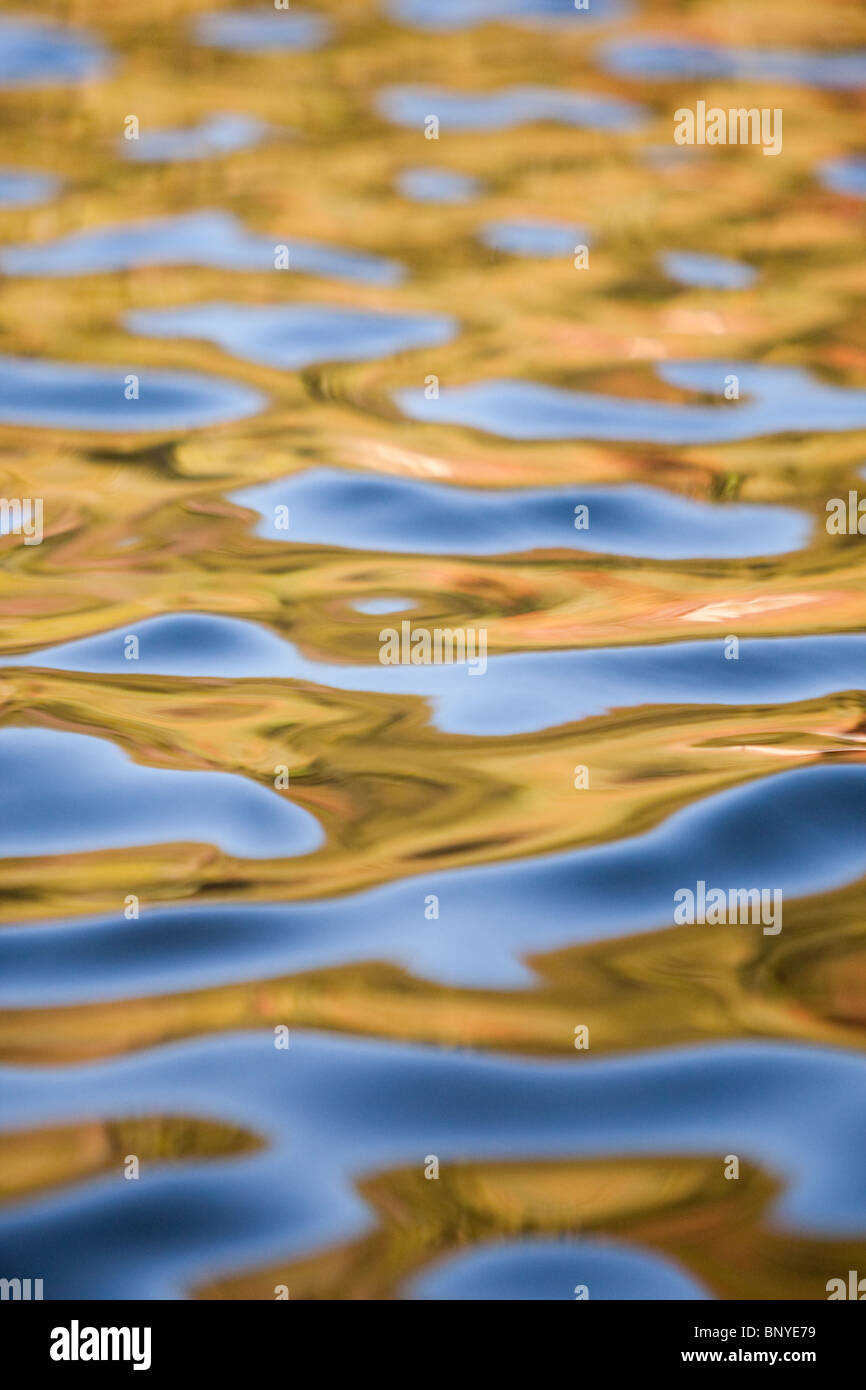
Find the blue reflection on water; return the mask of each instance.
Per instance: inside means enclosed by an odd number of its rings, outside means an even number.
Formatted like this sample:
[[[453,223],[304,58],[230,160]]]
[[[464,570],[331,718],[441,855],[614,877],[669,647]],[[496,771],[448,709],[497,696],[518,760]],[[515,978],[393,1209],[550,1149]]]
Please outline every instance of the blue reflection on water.
[[[792,509],[752,504],[712,504],[639,485],[610,488],[586,487],[479,490],[396,477],[381,477],[317,468],[231,494],[231,500],[262,513],[257,533],[275,540],[414,554],[501,554],[547,548],[636,555],[655,558],[730,557],[790,551],[806,544],[813,523]],[[289,530],[277,529],[274,508],[289,506]],[[575,507],[587,505],[589,526],[575,530]]]
[[[6,247],[0,250],[0,268],[8,275],[58,277],[110,272],[143,266],[192,265],[237,271],[274,272],[278,248],[286,248],[290,271],[379,285],[396,285],[404,276],[403,268],[392,261],[359,251],[310,241],[251,232],[231,214],[217,211],[202,212],[88,229],[49,242]]]
[[[526,380],[491,380],[442,388],[439,398],[429,400],[423,389],[405,389],[395,393],[395,400],[406,415],[415,420],[467,426],[504,438],[521,440],[588,439],[673,445],[729,442],[789,432],[838,431],[866,428],[866,390],[834,386],[800,368],[724,361],[684,361],[657,363],[654,368],[663,381],[682,390],[714,395],[719,403],[710,405],[681,404],[557,388]],[[732,377],[736,378],[740,398],[727,398],[724,394]]]
[[[477,1246],[439,1262],[408,1283],[405,1296],[419,1300],[501,1301],[506,1300],[575,1300],[575,1287],[582,1286],[592,1300],[700,1300],[708,1296],[697,1283],[669,1260],[646,1250],[593,1239],[569,1240],[527,1239]]]
[[[0,207],[13,208],[34,205],[47,201],[56,195],[61,186],[61,180],[54,176],[30,171],[7,168],[1,168],[0,173]]]
[[[442,1163],[522,1158],[735,1153],[777,1175],[784,1189],[769,1218],[808,1231],[866,1232],[866,1194],[851,1155],[866,1150],[866,1071],[859,1053],[778,1043],[735,1043],[602,1060],[528,1061],[346,1037],[295,1033],[288,1053],[276,1052],[270,1031],[201,1039],[94,1064],[60,1068],[0,1068],[0,1107],[6,1128],[22,1128],[100,1116],[205,1115],[266,1135],[269,1147],[248,1157],[152,1166],[146,1182],[124,1183],[114,1174],[19,1204],[0,1215],[0,1267],[49,1272],[44,1297],[183,1297],[190,1283],[230,1269],[308,1254],[370,1230],[373,1217],[354,1185],[370,1173],[418,1164],[423,1154],[435,1152]]]
[[[241,113],[215,113],[192,125],[178,128],[161,127],[140,129],[138,139],[120,138],[117,149],[129,160],[144,163],[179,162],[207,159],[233,153],[256,145],[269,133],[269,127],[257,118]]]
[[[738,661],[725,660],[722,633],[715,640],[490,656],[485,675],[472,679],[465,665],[380,665],[378,625],[370,637],[370,664],[327,663],[306,658],[291,644],[254,622],[199,614],[158,616],[135,624],[141,645],[135,673],[244,678],[272,677],[303,680],[339,689],[422,696],[430,699],[434,725],[449,732],[494,736],[529,732],[639,704],[762,704],[810,699],[836,691],[861,689],[866,654],[866,634],[741,639]],[[109,633],[0,659],[0,665],[131,674],[123,655],[124,628]]]
[[[837,889],[866,875],[866,853],[859,818],[866,813],[866,772],[862,766],[838,764],[797,768],[715,794],[675,812],[647,832],[608,844],[502,863],[428,872],[348,896],[305,903],[186,906],[151,910],[137,923],[113,915],[39,927],[5,927],[0,936],[0,998],[5,1006],[23,1007],[158,994],[338,966],[352,961],[387,960],[417,976],[450,985],[490,989],[522,989],[536,982],[526,959],[578,944],[674,926],[675,893],[681,888],[740,886],[780,891],[781,907],[774,920],[728,925],[723,930],[764,940],[764,926],[785,940],[785,913],[793,898]],[[423,910],[429,893],[439,898],[440,916],[430,927]],[[289,838],[284,854],[300,852]],[[275,839],[265,824],[266,845]]]
[[[331,37],[333,26],[325,16],[295,8],[294,4],[289,8],[253,9],[207,13],[195,17],[192,22],[194,40],[201,45],[247,53],[291,51],[306,51],[320,47]]]
[[[612,40],[603,45],[600,51],[607,70],[618,75],[651,79],[674,80],[682,78],[724,78],[761,81],[833,89],[860,89],[866,82],[866,51],[819,52],[751,49],[642,36]]]
[[[687,286],[721,290],[735,290],[747,288],[754,283],[757,273],[754,268],[741,262],[704,253],[686,252],[666,252],[660,258],[662,268],[669,277]]]
[[[131,761],[114,743],[88,736],[41,728],[0,728],[0,779],[7,791],[0,805],[0,856],[68,854],[131,845],[182,842],[212,842],[240,857],[267,858],[310,852],[324,839],[317,822],[304,810],[249,779],[224,773],[154,768]]]
[[[126,432],[195,428],[240,419],[263,410],[267,400],[260,392],[224,377],[184,371],[162,371],[127,365],[111,368],[0,355],[0,423],[26,426]],[[136,387],[127,381],[131,375],[138,379],[138,398],[126,395]]]
[[[443,315],[379,311],[325,304],[259,305],[222,302],[191,305],[173,309],[140,310],[126,316],[130,331],[152,337],[206,339],[237,357],[256,363],[283,368],[295,368],[332,360],[354,361],[378,358],[409,349],[445,344],[455,335],[455,321]]]
[[[102,44],[81,31],[3,14],[0,18],[0,88],[19,88],[73,84],[103,75],[109,67],[109,54]]]
[[[633,102],[606,96],[538,86],[517,86],[484,93],[461,93],[451,89],[408,85],[387,87],[379,94],[377,105],[383,117],[398,125],[422,128],[429,115],[437,115],[444,130],[461,131],[479,131],[502,130],[529,123],[548,121],[576,127],[624,132],[640,128],[645,118],[644,108]]]
[[[470,201],[481,193],[481,184],[471,176],[440,168],[414,168],[403,171],[397,178],[397,187],[404,196],[416,202],[440,204],[457,204]]]

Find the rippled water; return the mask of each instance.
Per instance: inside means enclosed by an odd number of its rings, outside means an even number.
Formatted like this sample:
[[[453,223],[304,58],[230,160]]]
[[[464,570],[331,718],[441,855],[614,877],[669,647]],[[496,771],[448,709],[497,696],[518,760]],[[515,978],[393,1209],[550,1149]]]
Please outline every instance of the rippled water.
[[[864,1257],[866,1137],[866,726],[863,541],[856,509],[866,471],[866,366],[862,306],[865,24],[850,7],[695,3],[547,0],[320,0],[304,5],[54,1],[33,14],[11,4],[0,15],[0,396],[2,600],[0,607],[0,1278],[43,1278],[46,1297],[187,1298],[470,1299],[818,1299]],[[784,149],[676,145],[673,112],[696,104],[783,110]],[[742,923],[678,921],[677,893],[700,884],[780,894],[777,917]],[[447,632],[456,661],[412,642]]]

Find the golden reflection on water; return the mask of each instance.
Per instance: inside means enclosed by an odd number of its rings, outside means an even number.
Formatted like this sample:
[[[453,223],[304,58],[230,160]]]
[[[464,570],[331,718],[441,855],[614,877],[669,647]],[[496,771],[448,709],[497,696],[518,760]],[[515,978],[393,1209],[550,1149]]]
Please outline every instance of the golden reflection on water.
[[[654,376],[654,361],[708,357],[806,366],[823,379],[858,388],[864,383],[862,204],[822,189],[813,173],[821,161],[858,149],[854,94],[761,85],[761,105],[785,106],[785,158],[764,160],[753,148],[701,151],[682,163],[646,159],[646,148],[669,146],[674,87],[609,78],[593,57],[597,39],[491,25],[434,37],[386,23],[373,0],[320,0],[339,23],[339,41],[312,54],[236,55],[187,44],[184,23],[208,4],[165,0],[109,7],[92,0],[43,4],[39,13],[99,32],[120,58],[107,78],[81,87],[0,92],[0,163],[57,172],[64,192],[40,207],[0,211],[0,240],[18,245],[136,218],[220,207],[255,231],[315,238],[401,260],[410,274],[397,289],[181,266],[63,279],[6,279],[0,352],[119,366],[129,362],[219,374],[264,390],[271,405],[250,420],[188,434],[111,435],[2,428],[2,495],[46,497],[46,543],[30,550],[3,536],[1,652],[19,654],[177,612],[207,613],[262,622],[315,660],[374,664],[382,621],[350,607],[369,593],[414,596],[414,622],[486,626],[491,653],[721,639],[856,631],[863,621],[866,559],[859,539],[827,536],[823,504],[857,485],[866,431],[784,436],[725,445],[516,444],[454,427],[413,424],[399,417],[390,394],[435,372],[445,381],[508,377],[659,400],[691,399]],[[8,923],[114,911],[134,882],[145,903],[289,901],[345,894],[419,873],[564,850],[643,832],[694,801],[793,765],[863,760],[864,695],[853,691],[777,706],[640,706],[533,733],[486,739],[433,728],[423,700],[265,679],[100,676],[22,667],[0,671],[3,722],[98,734],[152,767],[233,772],[271,786],[275,763],[290,767],[292,798],[322,822],[327,844],[301,859],[241,861],[189,835],[189,843],[0,862],[0,915]],[[567,1059],[577,1003],[597,1055],[721,1040],[775,1038],[861,1049],[866,1041],[866,883],[790,903],[780,939],[737,927],[676,928],[574,946],[533,959],[538,983],[529,991],[464,989],[426,982],[378,960],[143,999],[5,1012],[0,1021],[0,1061],[45,1066],[108,1057],[175,1039],[273,1024]],[[460,1165],[432,1189],[417,1172],[378,1173],[362,1189],[378,1220],[372,1235],[302,1262],[202,1284],[198,1297],[272,1297],[275,1282],[289,1282],[293,1297],[387,1298],[425,1261],[472,1242],[525,1233],[609,1233],[675,1257],[720,1297],[821,1297],[826,1276],[855,1262],[853,1245],[780,1231],[766,1219],[777,1179],[746,1164],[739,1184],[719,1183],[716,1156]],[[315,465],[488,488],[640,482],[708,501],[766,502],[800,508],[816,521],[808,546],[787,556],[683,562],[546,551],[511,557],[405,556],[275,544],[254,535],[254,517],[226,494]],[[290,372],[243,362],[207,343],[134,337],[121,326],[124,313],[223,298],[251,303],[314,302],[454,315],[461,327],[448,346]],[[480,90],[537,81],[644,100],[652,113],[647,130],[618,136],[539,123],[504,132],[450,133],[435,146],[375,115],[372,93],[403,80]],[[201,1121],[142,1120],[139,1134],[107,1117],[68,1128],[59,1163],[56,1132],[1,1137],[0,1198],[102,1172],[132,1145],[147,1157],[228,1155],[260,1140]],[[751,46],[823,47],[866,42],[863,17],[852,5],[655,3],[623,27]],[[116,146],[128,110],[146,127],[187,125],[224,108],[257,116],[273,129],[258,146],[199,163],[139,165],[123,161]],[[491,254],[474,237],[479,222],[541,213],[592,228],[592,270]],[[657,251],[680,247],[746,260],[760,271],[754,287],[731,296],[672,285],[657,267]],[[457,206],[415,206],[393,190],[397,173],[428,161],[481,179],[481,198]],[[701,89],[720,106],[744,104],[742,86],[716,79]],[[572,788],[576,763],[592,766],[592,800]]]

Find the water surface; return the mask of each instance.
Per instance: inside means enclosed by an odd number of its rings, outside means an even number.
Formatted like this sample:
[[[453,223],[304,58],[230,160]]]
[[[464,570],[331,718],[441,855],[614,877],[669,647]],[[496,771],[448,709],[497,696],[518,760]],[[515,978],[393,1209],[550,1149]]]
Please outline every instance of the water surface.
[[[378,109],[387,120],[403,126],[423,128],[429,114],[437,116],[442,126],[452,131],[500,131],[535,122],[552,122],[571,127],[617,131],[634,130],[643,123],[644,110],[634,102],[581,92],[533,86],[519,86],[492,92],[464,92],[443,88],[401,85],[384,88],[377,100]]]
[[[403,279],[403,267],[363,252],[294,239],[249,232],[233,215],[217,211],[208,211],[165,219],[156,219],[80,232],[38,246],[26,245],[0,250],[0,267],[6,274],[50,277],[107,273],[147,266],[189,265],[248,272],[276,271],[281,258],[287,270],[343,280],[392,285]]]
[[[356,309],[328,304],[258,305],[224,302],[169,309],[135,311],[126,318],[131,331],[148,337],[206,339],[235,356],[254,363],[295,370],[320,361],[373,359],[402,351],[446,343],[454,334],[457,325],[445,315]]]
[[[7,208],[25,207],[45,202],[55,196],[60,187],[60,180],[50,175],[18,169],[5,168],[0,170],[0,206]]]
[[[396,393],[396,401],[412,419],[468,426],[505,438],[521,440],[588,439],[636,442],[644,439],[666,445],[729,442],[788,432],[834,431],[866,428],[866,390],[840,387],[818,380],[798,368],[719,360],[715,361],[662,363],[656,369],[661,380],[680,389],[717,397],[718,405],[670,404],[649,399],[618,398],[602,394],[557,388],[538,382],[507,380],[485,381],[443,389],[439,398],[431,398],[421,389],[408,389]],[[725,388],[739,392],[736,398],[725,396]]]
[[[69,28],[30,18],[19,13],[0,15],[0,88],[15,89],[75,84],[106,73],[110,63],[109,54],[97,38],[76,28]]]
[[[140,130],[137,140],[122,138],[118,143],[118,149],[125,158],[142,163],[165,163],[193,161],[223,156],[252,147],[264,139],[268,132],[268,127],[258,119],[242,113],[219,113],[205,116],[196,124],[177,128],[147,128]]]
[[[608,70],[619,75],[666,80],[705,78],[712,79],[723,78],[842,90],[857,90],[866,79],[866,50],[816,53],[791,50],[753,49],[648,37],[610,40],[602,50]]]
[[[193,35],[197,43],[238,52],[305,51],[319,47],[326,42],[331,32],[331,25],[323,16],[298,9],[293,5],[289,8],[256,8],[199,15],[193,21]]]
[[[537,549],[572,549],[670,559],[776,553],[797,548],[806,543],[811,527],[807,518],[780,508],[731,504],[713,505],[645,487],[481,491],[407,479],[368,477],[325,469],[312,469],[282,480],[232,494],[233,501],[262,513],[258,533],[271,539],[401,553],[500,554]],[[282,526],[286,506],[289,526]]]
[[[787,5],[780,35],[753,6],[714,28],[706,7],[614,0],[402,0],[182,6],[139,0],[133,11],[82,0],[0,13],[0,194],[3,277],[0,670],[0,1278],[39,1274],[48,1297],[272,1299],[279,1283],[297,1300],[568,1300],[585,1283],[591,1298],[825,1300],[827,1278],[858,1266],[866,1227],[864,580],[863,537],[826,531],[826,501],[856,492],[866,469],[866,378],[861,343],[863,137],[852,95],[863,83],[866,28],[844,0]],[[714,101],[785,110],[784,156],[675,146],[676,107]],[[782,893],[779,923],[676,924],[675,893],[698,883]],[[487,641],[485,661],[384,665],[383,642],[402,627]],[[44,539],[25,545],[18,505],[43,502]],[[120,1179],[129,1152],[141,1157],[141,1181]]]
[[[737,660],[726,659],[726,638],[655,645],[489,655],[485,673],[472,678],[466,664],[416,666],[380,664],[381,630],[393,624],[373,624],[369,634],[369,664],[331,663],[307,658],[291,643],[253,622],[199,614],[179,614],[149,619],[134,626],[140,645],[134,672],[180,676],[296,679],[348,690],[417,695],[429,699],[433,721],[442,730],[482,736],[529,732],[635,705],[721,703],[735,705],[810,699],[834,691],[857,690],[866,656],[866,636],[861,634],[741,640]],[[132,675],[132,665],[124,656],[125,629],[4,658],[4,665]]]
[[[0,358],[0,424],[117,432],[189,429],[243,418],[262,410],[266,402],[262,393],[227,379],[188,371],[162,371],[126,364],[115,368],[4,356]]]

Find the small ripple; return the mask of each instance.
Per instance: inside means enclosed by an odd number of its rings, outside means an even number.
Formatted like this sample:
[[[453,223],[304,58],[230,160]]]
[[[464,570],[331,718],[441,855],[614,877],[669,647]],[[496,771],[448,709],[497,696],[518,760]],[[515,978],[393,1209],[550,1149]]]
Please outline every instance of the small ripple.
[[[387,597],[353,601],[351,605],[355,610],[368,615],[379,615],[392,612],[401,612],[409,610],[416,606],[415,600],[407,598]]]
[[[9,89],[61,85],[83,82],[104,74],[109,66],[109,54],[101,44],[80,31],[3,14],[0,18],[0,87]]]
[[[333,25],[323,16],[293,8],[290,9],[253,9],[205,14],[197,17],[192,22],[194,41],[200,45],[244,53],[294,51],[309,51],[322,47],[332,35]]]
[[[717,395],[720,405],[685,405],[567,390],[525,380],[489,380],[456,387],[443,387],[439,399],[428,399],[423,389],[403,389],[393,397],[408,418],[425,422],[467,426],[503,438],[524,440],[583,439],[675,445],[734,442],[773,434],[852,430],[866,428],[866,391],[823,383],[805,369],[719,361],[656,363],[655,370],[664,382],[680,389]],[[741,399],[723,400],[727,377],[737,376]]]
[[[675,80],[682,78],[707,78],[753,80],[839,90],[860,89],[866,82],[866,49],[826,53],[749,49],[644,36],[610,41],[601,48],[605,69],[617,75],[646,79]]]
[[[0,805],[0,855],[32,856],[71,854],[122,846],[160,844],[170,842],[215,843],[227,852],[242,858],[273,858],[308,853],[324,841],[319,825],[309,813],[246,778],[227,773],[171,770],[146,766],[131,761],[115,744],[98,738],[51,729],[0,728],[0,779],[9,790]]]
[[[541,258],[572,257],[577,244],[589,244],[589,235],[587,231],[575,225],[551,221],[529,221],[507,221],[489,222],[481,229],[479,235],[482,242],[490,248],[510,255]]]
[[[434,5],[427,0],[386,0],[386,13],[399,23],[425,30],[455,30],[491,22],[508,22],[535,27],[554,27],[565,30],[573,25],[586,27],[618,21],[626,17],[633,8],[631,0],[592,0],[592,6],[578,11],[574,0],[437,0]]]
[[[141,648],[134,674],[227,678],[294,679],[345,690],[425,697],[432,703],[432,723],[444,732],[493,737],[532,732],[620,709],[649,705],[742,705],[798,702],[845,690],[862,690],[866,661],[866,634],[741,639],[738,661],[725,661],[723,640],[490,656],[485,675],[472,679],[465,665],[380,665],[378,632],[371,633],[371,663],[363,666],[308,660],[291,644],[253,621],[199,614],[176,614],[151,618],[134,624]],[[22,667],[132,675],[123,650],[128,626],[101,635],[0,659],[0,668]]]
[[[459,204],[469,202],[481,194],[482,187],[478,180],[470,176],[440,168],[413,168],[404,171],[397,177],[397,189],[403,196],[420,203],[448,204]]]
[[[61,186],[61,180],[53,176],[35,172],[8,168],[1,168],[0,173],[0,207],[15,208],[36,205],[47,201],[57,195]]]
[[[272,540],[319,544],[393,553],[494,555],[541,549],[567,549],[664,559],[715,558],[784,553],[807,544],[812,522],[789,508],[755,504],[711,504],[638,485],[610,489],[588,488],[473,490],[402,478],[388,478],[317,468],[231,494],[230,500],[262,513],[257,533]],[[589,507],[589,528],[575,530],[575,508],[579,503]],[[290,530],[275,527],[276,506],[289,506]]]
[[[464,93],[445,88],[406,85],[386,87],[378,96],[377,108],[384,117],[395,124],[412,128],[423,126],[429,114],[437,115],[444,129],[455,131],[505,130],[528,123],[549,121],[576,127],[623,132],[635,130],[644,123],[644,108],[627,100],[537,86],[517,86],[487,93]]]
[[[244,360],[268,366],[295,369],[321,362],[369,360],[420,347],[441,345],[449,341],[457,331],[455,321],[443,315],[401,313],[312,304],[282,305],[255,305],[223,302],[199,304],[172,309],[134,311],[125,320],[132,332],[154,337],[203,339]]]
[[[117,147],[128,160],[144,163],[181,162],[208,159],[249,148],[261,142],[269,132],[270,127],[256,118],[245,114],[218,113],[204,118],[196,124],[178,128],[141,129],[138,140],[120,139]]]
[[[819,166],[819,175],[822,181],[831,191],[852,197],[866,198],[866,156],[853,156],[828,161]]]
[[[6,275],[56,277],[112,272],[146,266],[192,265],[237,271],[274,272],[277,245],[287,247],[290,271],[377,285],[394,285],[404,278],[403,267],[371,254],[317,243],[249,232],[233,215],[217,211],[202,212],[110,226],[79,232],[39,245],[10,246],[0,251],[0,267]]]
[[[0,423],[19,426],[126,432],[196,428],[241,419],[260,412],[268,404],[262,393],[222,377],[182,371],[167,372],[138,367],[108,368],[35,359],[0,356]],[[125,398],[127,376],[138,377],[139,399]]]
[[[403,1295],[413,1300],[506,1301],[542,1300],[546,1301],[575,1300],[575,1286],[585,1286],[593,1300],[700,1300],[710,1297],[697,1282],[666,1258],[634,1246],[593,1239],[575,1241],[526,1239],[474,1247],[444,1260],[411,1281]]]
[[[747,288],[754,283],[757,273],[754,268],[744,263],[708,254],[691,252],[668,252],[661,255],[660,260],[663,270],[668,277],[686,286],[723,290],[735,290]]]

